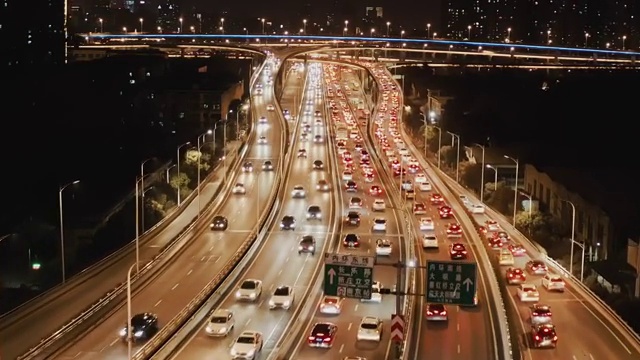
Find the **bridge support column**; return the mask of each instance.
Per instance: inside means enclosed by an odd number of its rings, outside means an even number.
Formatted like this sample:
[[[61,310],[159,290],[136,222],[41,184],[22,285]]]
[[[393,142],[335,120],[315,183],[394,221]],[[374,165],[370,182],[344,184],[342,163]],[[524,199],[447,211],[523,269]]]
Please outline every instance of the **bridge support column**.
[[[335,52],[335,58],[336,60],[340,60],[341,59],[340,55],[340,51],[338,50],[336,51]]]

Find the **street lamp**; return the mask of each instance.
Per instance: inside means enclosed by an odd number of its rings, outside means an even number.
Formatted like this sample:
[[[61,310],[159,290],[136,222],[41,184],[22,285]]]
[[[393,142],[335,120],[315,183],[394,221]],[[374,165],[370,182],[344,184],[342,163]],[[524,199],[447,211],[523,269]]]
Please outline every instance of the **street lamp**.
[[[434,128],[438,129],[439,133],[438,140],[438,152],[437,156],[438,168],[439,170],[441,166],[441,153],[440,148],[441,150],[442,133],[442,129],[438,126],[433,125]]]
[[[495,175],[494,180],[494,191],[498,190],[497,189],[498,177],[498,171],[497,167],[495,167],[489,164],[488,163],[485,167],[485,168],[494,170]]]
[[[406,30],[402,30],[400,36],[401,34],[401,39],[404,37],[405,31]]]
[[[170,170],[177,165],[175,164],[172,165],[167,167],[166,170],[166,183],[169,184],[170,182]]]
[[[179,178],[180,174],[180,160],[181,162],[180,153],[180,149],[188,145],[190,145],[190,141],[185,143],[177,147],[177,160],[176,164],[177,168],[177,175]],[[177,189],[177,196],[178,206],[182,205],[181,204],[181,193],[180,184],[178,184]]]
[[[510,43],[510,38],[512,29],[510,27],[507,29],[508,33],[507,38],[507,42]]]
[[[145,231],[145,195],[146,193],[154,188],[153,186],[152,186],[145,190],[143,187],[143,190],[141,194],[141,224],[142,232],[144,235]]]
[[[468,38],[466,39],[470,40],[471,38],[471,32],[472,26],[470,25],[469,24],[467,28],[468,32]]]
[[[197,186],[198,208],[198,216],[200,216],[201,206],[201,198],[200,194],[201,182],[201,157],[200,159],[201,153],[201,149],[204,144],[206,139],[206,135],[210,135],[214,132],[210,129],[198,136],[197,141],[198,158],[197,169]],[[213,138],[214,144],[212,153],[216,152],[215,151],[215,137]],[[201,138],[202,140],[202,146],[201,144]]]
[[[371,37],[373,37],[375,32],[375,28],[372,28],[370,32],[371,33]]]
[[[103,28],[103,19],[101,18],[98,19],[100,26],[100,32],[103,33],[104,33]]]
[[[225,31],[224,33],[224,23],[225,19],[223,18],[221,18],[221,24],[220,29],[222,34],[224,35]]]
[[[79,183],[81,180],[75,180],[64,185],[59,188],[59,209],[60,231],[61,259],[62,281],[63,285],[66,281],[66,277],[65,254],[64,230],[63,211],[63,191],[68,187]]]
[[[265,18],[263,18],[261,19],[262,25],[262,34],[265,35]]]
[[[628,36],[624,35],[622,37],[622,50],[625,50],[625,44],[627,37]]]
[[[589,33],[585,32],[585,48],[589,47],[588,46],[588,38],[590,37]]]
[[[550,44],[551,42],[550,36],[551,34],[551,30],[550,28],[547,32],[547,44]]]
[[[429,38],[431,25],[429,22],[427,25],[427,39]]]
[[[128,347],[128,359],[132,359],[132,345],[133,341],[132,326],[132,307],[131,284],[131,273],[134,267],[139,268],[139,261],[136,261],[136,263],[131,265],[127,273],[127,332],[126,332]],[[136,269],[136,274],[138,271]]]
[[[485,146],[476,143],[473,145],[479,147],[482,149],[481,170],[481,178],[480,197],[481,203],[484,203],[484,182],[485,162]],[[496,173],[497,175],[497,170]]]
[[[576,208],[574,204],[570,200],[561,199],[561,201],[568,203],[572,208],[572,216],[571,239],[570,258],[569,271],[572,276],[573,274],[573,264],[574,244],[578,244],[582,249],[581,270],[580,281],[583,282],[584,272],[585,246],[581,243],[576,242],[575,239],[576,212]]]
[[[139,18],[140,26],[141,24],[140,33],[143,33],[143,26],[144,20],[143,18]]]
[[[515,181],[514,185],[514,189],[513,218],[512,224],[515,228],[515,220],[517,209],[517,205],[518,185],[519,165],[519,161],[516,159],[512,157],[506,155],[502,156],[506,159],[509,159],[513,161],[516,165]]]
[[[303,34],[306,35],[306,31],[307,19],[303,19]]]
[[[139,204],[140,194],[145,190],[139,185],[144,182],[144,178],[152,174],[143,174],[142,176],[136,177],[135,190],[135,237],[136,259],[136,265],[139,260],[139,246],[140,224],[140,217],[139,219],[140,213]],[[139,269],[135,270],[138,271]]]
[[[457,146],[456,165],[456,182],[459,182],[459,165],[460,157],[459,159],[460,153],[460,136],[454,133],[448,131],[446,132],[452,136],[454,140],[457,140]]]
[[[345,25],[344,30],[344,34],[345,36],[348,31],[348,26],[349,22],[350,21],[346,20],[344,22]]]
[[[386,22],[387,30],[386,36],[389,37],[390,31],[390,24],[392,24],[388,21]]]
[[[343,30],[343,36],[346,36],[347,30],[348,32],[348,28],[346,26]]]
[[[183,31],[183,19],[181,16],[179,19],[180,26],[179,27],[179,33],[182,33]]]
[[[127,34],[127,27],[123,27],[123,33],[126,34]]]

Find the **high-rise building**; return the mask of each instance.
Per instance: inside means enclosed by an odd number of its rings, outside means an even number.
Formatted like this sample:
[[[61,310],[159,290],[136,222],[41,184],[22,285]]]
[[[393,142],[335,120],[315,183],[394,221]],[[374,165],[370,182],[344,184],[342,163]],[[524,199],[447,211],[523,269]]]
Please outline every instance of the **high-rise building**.
[[[177,0],[162,0],[158,2],[158,16],[157,25],[161,30],[162,32],[169,33],[175,33],[183,31],[184,22],[181,22],[182,16],[180,4]]]
[[[14,69],[38,66],[48,66],[64,64],[65,49],[64,26],[64,0],[55,0],[30,2],[22,0],[0,0],[0,5],[3,9],[0,13],[0,39],[4,48],[0,56],[0,67],[4,69]]]
[[[468,32],[468,26],[475,21],[476,23],[481,19],[475,19],[472,15],[473,0],[447,0],[444,10],[444,17],[445,21],[443,22],[445,29],[440,33],[442,38],[443,37],[454,39],[462,39],[466,37]]]

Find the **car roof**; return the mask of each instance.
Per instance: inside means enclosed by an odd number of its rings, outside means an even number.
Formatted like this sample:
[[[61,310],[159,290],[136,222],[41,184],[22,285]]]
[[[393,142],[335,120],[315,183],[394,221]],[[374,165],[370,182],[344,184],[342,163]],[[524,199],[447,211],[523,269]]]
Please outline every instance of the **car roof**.
[[[427,306],[432,309],[437,309],[444,310],[445,308],[446,307],[442,304],[429,303]]]
[[[259,336],[260,334],[259,332],[250,330],[245,330],[238,336],[241,337],[252,337]]]
[[[362,318],[361,323],[370,323],[375,324],[379,323],[380,319],[376,317],[370,316],[366,316]]]
[[[233,313],[231,310],[227,309],[218,309],[213,312],[212,317],[226,317],[233,314]]]

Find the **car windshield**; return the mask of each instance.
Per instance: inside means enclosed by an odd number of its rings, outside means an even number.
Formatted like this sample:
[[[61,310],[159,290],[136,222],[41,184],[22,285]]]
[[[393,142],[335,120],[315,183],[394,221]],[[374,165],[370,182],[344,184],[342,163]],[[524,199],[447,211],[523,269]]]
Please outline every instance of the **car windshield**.
[[[245,344],[252,344],[254,343],[254,339],[251,337],[246,336],[242,336],[238,338],[236,342],[238,343]]]
[[[431,311],[438,312],[444,311],[444,306],[439,304],[433,304],[429,306],[429,310]]]
[[[287,287],[279,287],[274,291],[274,295],[277,296],[288,296],[290,292],[290,289]]]
[[[377,325],[372,323],[362,323],[361,326],[361,328],[369,330],[373,330],[377,329]]]
[[[304,236],[301,240],[301,242],[306,243],[312,243],[313,241],[313,237],[311,236]]]
[[[359,198],[353,197],[355,198],[352,198],[350,202],[353,204],[357,204],[361,202],[361,199]]]
[[[317,206],[310,206],[308,209],[309,212],[320,212],[320,208]]]
[[[328,334],[330,331],[330,326],[325,324],[319,324],[314,327],[313,332],[315,334]]]
[[[255,289],[256,287],[256,283],[252,281],[246,281],[241,284],[241,289]]]
[[[350,212],[348,215],[348,217],[354,219],[354,218],[358,218],[359,216],[359,214],[354,212]]]
[[[132,318],[131,323],[132,327],[141,327],[146,325],[148,320],[150,320],[150,318],[145,316],[146,315],[137,315]]]
[[[385,224],[386,222],[386,220],[384,219],[376,219],[373,221],[377,224]]]
[[[379,241],[378,244],[381,247],[389,247],[392,245],[387,241]]]
[[[285,216],[283,219],[283,222],[293,222],[293,217],[289,216]]]
[[[223,324],[227,322],[227,317],[219,316],[215,316],[211,318],[210,322],[212,323],[219,324]]]
[[[347,236],[346,234],[345,240],[348,242],[354,242],[358,240],[357,235],[353,234],[348,234]]]

